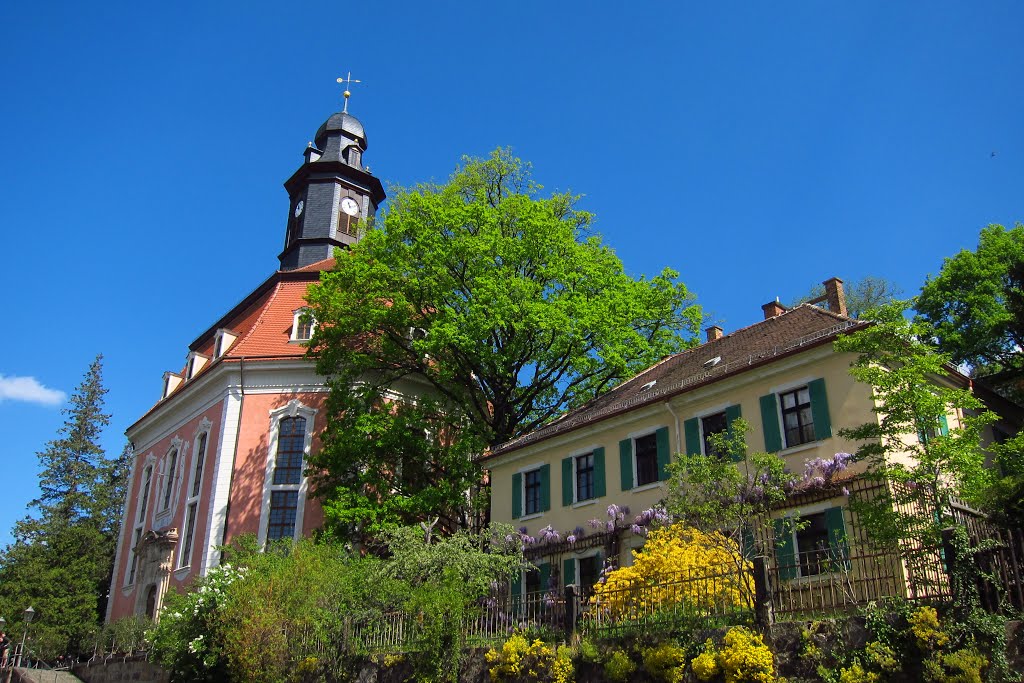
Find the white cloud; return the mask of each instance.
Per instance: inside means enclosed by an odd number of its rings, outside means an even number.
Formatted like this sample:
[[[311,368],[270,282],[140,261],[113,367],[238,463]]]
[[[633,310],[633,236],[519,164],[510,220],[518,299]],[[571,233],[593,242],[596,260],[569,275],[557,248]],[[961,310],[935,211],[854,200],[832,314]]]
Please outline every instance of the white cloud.
[[[8,377],[0,374],[0,402],[7,400],[21,401],[52,406],[62,405],[66,398],[66,394],[62,391],[48,388],[39,383],[34,377]]]

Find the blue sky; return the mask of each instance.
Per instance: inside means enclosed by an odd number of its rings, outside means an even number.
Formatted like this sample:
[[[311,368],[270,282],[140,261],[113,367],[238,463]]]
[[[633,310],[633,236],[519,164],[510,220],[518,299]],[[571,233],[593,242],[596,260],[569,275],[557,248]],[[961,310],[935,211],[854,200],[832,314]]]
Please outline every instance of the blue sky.
[[[502,144],[534,163],[537,178],[549,188],[581,193],[580,206],[597,214],[597,229],[635,275],[673,267],[726,332],[759,320],[761,304],[779,297],[786,303],[828,277],[886,276],[912,295],[946,257],[975,244],[982,225],[1024,220],[1024,42],[1024,5],[1017,2],[674,3],[212,2],[197,3],[4,3],[0,11],[0,125],[0,227],[4,235],[3,306],[6,333],[0,337],[0,545],[36,493],[37,456],[62,423],[59,392],[71,393],[96,353],[103,353],[111,424],[103,441],[110,453],[121,451],[124,429],[157,400],[163,371],[182,367],[188,343],[276,268],[288,206],[283,186],[319,124],[342,104],[335,78],[350,70],[358,80],[349,109],[368,129],[367,163],[382,180],[403,185],[446,178],[462,154],[483,155]]]

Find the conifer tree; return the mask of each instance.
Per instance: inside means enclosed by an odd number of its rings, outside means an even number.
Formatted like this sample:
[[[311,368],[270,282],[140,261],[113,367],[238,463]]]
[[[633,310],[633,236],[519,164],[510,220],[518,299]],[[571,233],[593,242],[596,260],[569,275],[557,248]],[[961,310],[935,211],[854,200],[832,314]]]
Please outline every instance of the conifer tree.
[[[109,423],[110,416],[103,412],[106,390],[102,383],[102,356],[96,356],[63,412],[66,419],[57,436],[40,453],[40,496],[29,504],[32,514],[14,525],[14,542],[0,554],[0,613],[12,621],[12,627],[26,606],[33,605],[38,615],[32,626],[34,652],[42,658],[89,649],[89,636],[97,629],[103,617],[119,527],[130,449],[126,449],[118,458],[107,459],[99,441],[103,430]]]

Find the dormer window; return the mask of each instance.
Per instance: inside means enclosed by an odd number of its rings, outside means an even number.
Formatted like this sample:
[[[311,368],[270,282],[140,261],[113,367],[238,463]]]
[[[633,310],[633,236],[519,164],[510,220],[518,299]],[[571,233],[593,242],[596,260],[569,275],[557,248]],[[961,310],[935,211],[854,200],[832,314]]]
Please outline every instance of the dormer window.
[[[171,372],[165,372],[164,375],[163,398],[165,398],[175,391],[184,379],[181,375]]]
[[[214,352],[214,359],[219,358],[230,348],[237,339],[238,335],[227,329],[222,328],[217,330],[215,337]]]
[[[191,379],[209,362],[210,358],[206,355],[195,352],[190,352],[187,358],[186,369],[186,380]]]
[[[305,308],[294,311],[291,341],[309,341],[312,337],[316,325],[316,321],[311,312]]]

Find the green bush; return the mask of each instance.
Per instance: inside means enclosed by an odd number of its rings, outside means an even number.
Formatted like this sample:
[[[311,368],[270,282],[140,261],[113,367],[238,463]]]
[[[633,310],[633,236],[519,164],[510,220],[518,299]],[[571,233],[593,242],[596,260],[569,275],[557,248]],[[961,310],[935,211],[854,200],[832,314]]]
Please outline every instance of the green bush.
[[[621,649],[615,649],[610,654],[604,665],[604,672],[606,677],[610,683],[626,683],[630,678],[636,669],[636,664],[631,660],[626,652]]]

